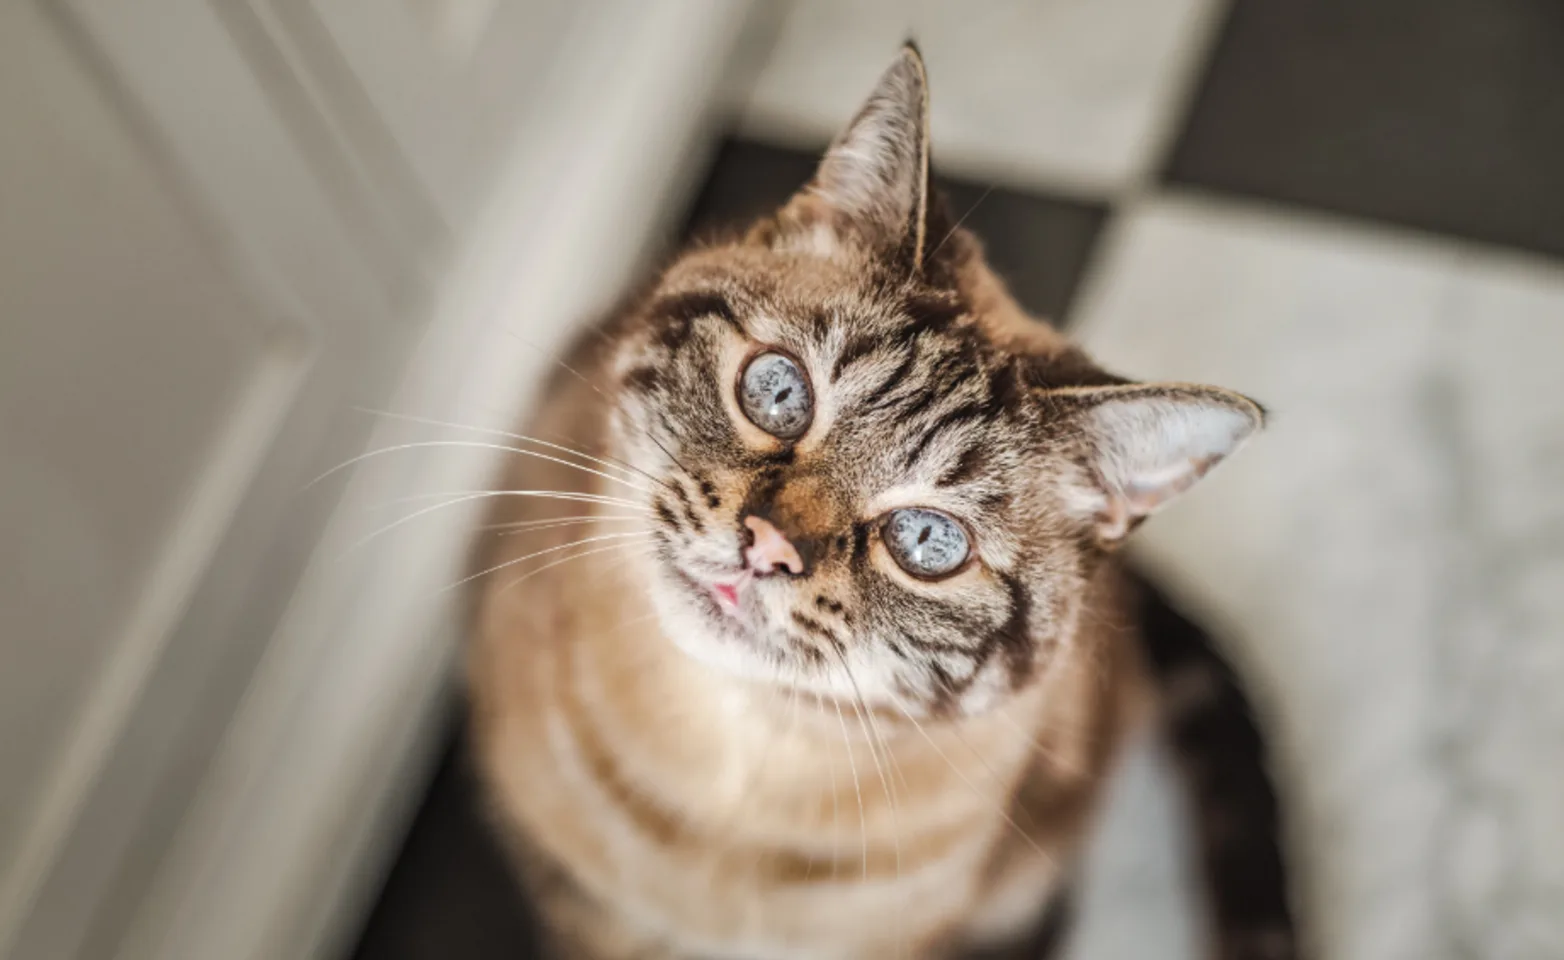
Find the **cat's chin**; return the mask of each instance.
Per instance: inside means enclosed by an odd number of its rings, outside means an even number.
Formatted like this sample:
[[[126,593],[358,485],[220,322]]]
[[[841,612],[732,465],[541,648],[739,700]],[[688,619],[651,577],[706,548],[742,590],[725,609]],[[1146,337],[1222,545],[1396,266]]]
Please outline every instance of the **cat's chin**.
[[[774,683],[778,675],[780,663],[789,655],[767,638],[764,631],[756,626],[756,613],[746,610],[742,579],[735,577],[708,579],[686,571],[676,564],[663,562],[651,594],[653,603],[667,635],[684,654],[707,666],[747,680]],[[724,586],[732,588],[731,595],[722,590]]]

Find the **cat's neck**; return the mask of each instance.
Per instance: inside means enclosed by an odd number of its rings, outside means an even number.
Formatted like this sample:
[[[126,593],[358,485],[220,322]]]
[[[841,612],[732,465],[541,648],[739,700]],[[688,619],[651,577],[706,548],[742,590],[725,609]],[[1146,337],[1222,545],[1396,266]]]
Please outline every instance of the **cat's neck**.
[[[597,606],[562,655],[560,679],[577,743],[633,795],[695,822],[724,823],[739,819],[795,825],[801,832],[842,829],[845,836],[903,833],[920,819],[933,826],[960,817],[983,816],[999,821],[1017,780],[1040,747],[1035,739],[1052,684],[1043,683],[994,710],[966,718],[917,719],[741,679],[692,659],[666,632],[634,564],[610,572],[604,562],[599,595],[615,601]]]

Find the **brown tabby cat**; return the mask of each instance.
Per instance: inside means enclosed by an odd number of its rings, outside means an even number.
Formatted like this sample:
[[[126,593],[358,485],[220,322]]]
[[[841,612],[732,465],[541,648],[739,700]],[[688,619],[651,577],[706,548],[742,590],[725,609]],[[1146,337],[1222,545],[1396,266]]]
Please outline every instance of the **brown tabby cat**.
[[[530,433],[572,439],[589,453],[531,440],[508,478],[501,525],[513,528],[488,557],[470,663],[477,756],[560,956],[588,958],[915,958],[957,956],[1026,941],[1064,885],[1125,734],[1155,717],[1156,676],[1184,691],[1170,717],[1204,805],[1222,957],[1291,957],[1294,948],[1274,840],[1275,814],[1253,736],[1224,666],[1197,643],[1141,647],[1135,594],[1111,556],[1128,532],[1235,450],[1263,421],[1255,402],[1213,386],[1130,383],[1102,371],[1052,329],[1025,315],[985,263],[975,238],[949,223],[930,185],[926,79],[920,56],[908,45],[802,193],[739,240],[683,254],[636,306],[613,318],[546,392]],[[1252,794],[1253,808],[1228,802],[1224,786]]]

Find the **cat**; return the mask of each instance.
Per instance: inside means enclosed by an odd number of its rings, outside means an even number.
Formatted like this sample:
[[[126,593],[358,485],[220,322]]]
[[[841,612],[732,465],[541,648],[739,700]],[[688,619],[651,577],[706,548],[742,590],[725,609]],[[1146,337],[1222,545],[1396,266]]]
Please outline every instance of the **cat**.
[[[1264,422],[1262,407],[1232,390],[1182,383],[1135,383],[1105,372],[1056,331],[1022,312],[931,187],[927,74],[911,43],[901,52],[802,192],[737,238],[684,251],[637,299],[579,342],[548,385],[506,477],[483,567],[468,660],[474,754],[500,824],[558,957],[772,960],[960,957],[1025,944],[1064,894],[1123,741],[1161,718],[1191,771],[1215,913],[1212,938],[1222,958],[1285,958],[1297,955],[1260,744],[1229,671],[1204,645],[1174,630],[1149,645],[1139,632],[1142,597],[1114,554],[1129,532],[1240,447]]]

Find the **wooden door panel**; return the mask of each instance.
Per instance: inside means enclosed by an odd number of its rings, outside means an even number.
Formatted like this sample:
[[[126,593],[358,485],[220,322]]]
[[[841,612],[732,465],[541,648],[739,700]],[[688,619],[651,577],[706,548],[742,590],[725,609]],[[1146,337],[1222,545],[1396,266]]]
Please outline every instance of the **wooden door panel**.
[[[626,0],[607,0],[585,7],[568,0],[530,0],[526,3],[482,0],[271,0],[287,30],[305,35],[316,31],[327,42],[302,45],[314,53],[314,68],[337,81],[326,84],[327,95],[340,111],[353,111],[356,97],[362,97],[446,224],[457,231],[467,224],[492,183],[506,150],[531,111],[547,104],[536,95],[543,77],[553,68],[573,25],[611,14]]]
[[[222,528],[210,520],[233,509],[267,443],[252,427],[282,415],[300,359],[277,324],[259,313],[214,259],[211,244],[180,207],[151,158],[76,65],[57,33],[28,5],[8,5],[0,15],[0,224],[0,290],[0,538],[15,565],[0,581],[0,696],[8,714],[0,734],[0,892],[13,888],[41,854],[49,820],[58,819],[106,733],[122,719],[136,675],[144,673],[195,585]]]

